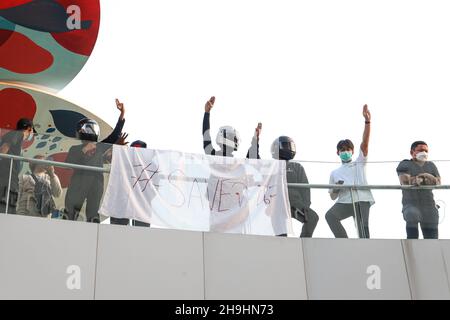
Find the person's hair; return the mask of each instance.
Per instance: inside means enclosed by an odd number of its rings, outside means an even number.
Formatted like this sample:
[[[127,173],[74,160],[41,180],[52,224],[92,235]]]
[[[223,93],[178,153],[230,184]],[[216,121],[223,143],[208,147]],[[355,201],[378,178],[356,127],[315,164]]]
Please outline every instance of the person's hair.
[[[16,125],[16,130],[25,130],[29,128],[33,128],[33,123],[30,119],[26,118],[23,118],[19,119]]]
[[[30,162],[29,165],[31,173],[35,173],[34,172],[36,168],[39,164],[38,164],[34,162]],[[34,156],[34,159],[45,159],[45,156],[43,155],[38,155]]]
[[[428,146],[426,142],[422,141],[416,141],[412,143],[411,148],[411,149],[409,150],[414,151],[417,146],[422,145],[426,145]]]
[[[337,145],[337,151],[341,150],[342,149],[345,147],[347,147],[353,150],[354,150],[354,146],[351,140],[347,139],[345,139],[340,141],[339,141]]]

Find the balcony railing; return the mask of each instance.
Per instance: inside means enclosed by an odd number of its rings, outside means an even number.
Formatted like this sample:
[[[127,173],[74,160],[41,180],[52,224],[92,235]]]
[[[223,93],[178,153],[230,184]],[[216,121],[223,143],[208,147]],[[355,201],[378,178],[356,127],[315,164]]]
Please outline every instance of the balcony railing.
[[[426,185],[422,186],[400,185],[396,171],[399,161],[368,162],[366,166],[367,178],[370,184],[366,185],[336,185],[316,183],[322,181],[328,181],[330,172],[338,167],[340,163],[305,161],[299,161],[305,169],[310,183],[288,183],[289,188],[302,190],[309,189],[311,197],[311,208],[319,215],[319,221],[313,236],[325,238],[334,236],[326,220],[326,214],[335,202],[330,198],[329,189],[344,190],[349,190],[353,203],[358,202],[358,191],[365,190],[371,190],[375,202],[370,209],[369,222],[370,238],[406,238],[405,225],[402,212],[402,191],[417,191],[417,195],[423,194],[428,197],[432,191],[439,216],[439,238],[450,239],[450,222],[445,217],[447,197],[450,203],[449,185]],[[19,177],[31,171],[26,163],[47,166],[54,166],[56,174],[60,179],[63,191],[61,195],[54,199],[60,212],[64,211],[66,189],[73,169],[105,175],[105,189],[110,171],[110,166],[107,162],[111,160],[111,152],[105,156],[106,160],[102,167],[90,166],[84,166],[65,162],[65,158],[70,147],[80,144],[80,141],[60,137],[56,139],[47,135],[35,135],[34,142],[29,144],[24,150],[24,156],[18,156],[6,154],[0,154],[2,165],[9,164],[9,177],[1,177],[0,185],[3,189],[3,204],[7,213],[12,200],[10,190],[14,189],[12,176],[14,165],[19,168]],[[350,238],[358,238],[356,219],[346,219],[341,221]],[[444,181],[446,176],[450,176],[448,161],[434,161],[439,170]],[[299,235],[302,224],[293,219],[295,237]],[[44,140],[58,141],[57,145],[49,143],[44,148]],[[84,209],[81,209],[79,220],[85,219]],[[47,159],[35,159],[35,155],[42,155]],[[353,216],[360,211],[353,209]],[[102,221],[106,222],[106,217],[102,217]]]

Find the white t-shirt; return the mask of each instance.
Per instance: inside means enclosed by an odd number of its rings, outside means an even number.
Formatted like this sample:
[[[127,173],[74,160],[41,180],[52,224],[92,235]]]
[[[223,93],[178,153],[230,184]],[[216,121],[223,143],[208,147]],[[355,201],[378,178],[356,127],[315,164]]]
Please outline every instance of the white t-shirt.
[[[347,163],[343,163],[339,168],[331,172],[329,184],[337,184],[337,182],[341,180],[344,181],[343,185],[367,185],[366,173],[365,168],[366,170],[367,157],[365,157],[361,149],[359,155],[356,161],[352,161]],[[353,198],[355,202],[362,201],[366,201],[372,204],[374,203],[374,199],[370,190],[356,190],[353,194]],[[337,203],[352,203],[352,197],[350,189],[341,189],[338,196]],[[328,193],[332,193],[332,189],[330,189]]]

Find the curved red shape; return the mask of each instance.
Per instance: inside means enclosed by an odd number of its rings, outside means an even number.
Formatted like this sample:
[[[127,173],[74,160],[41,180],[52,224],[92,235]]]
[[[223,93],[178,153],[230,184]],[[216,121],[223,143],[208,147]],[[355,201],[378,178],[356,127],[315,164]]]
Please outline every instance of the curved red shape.
[[[25,149],[23,150],[27,149],[35,143],[35,137],[32,137],[34,138],[30,141],[24,141],[22,144],[22,149]]]
[[[35,0],[1,0],[0,5],[0,10],[14,7],[28,3],[33,1]]]
[[[0,30],[0,47],[9,40],[14,31],[12,30]]]
[[[37,108],[36,103],[32,96],[26,92],[19,89],[11,88],[7,88],[0,91],[0,114],[2,115],[0,118],[0,128],[15,130],[17,122],[20,118],[24,118],[33,119],[35,115]]]
[[[54,59],[51,53],[36,44],[27,37],[15,31],[11,34],[9,30],[0,30],[0,39],[7,37],[9,38],[0,47],[0,67],[16,73],[25,74],[32,74],[39,73],[48,69],[53,63]]]
[[[63,33],[51,33],[54,39],[63,47],[70,51],[81,55],[90,56],[94,48],[98,35],[100,24],[100,4],[99,0],[55,0],[66,8],[72,5],[76,5],[80,7],[81,17],[81,21],[92,21],[90,28],[83,30],[75,30]]]

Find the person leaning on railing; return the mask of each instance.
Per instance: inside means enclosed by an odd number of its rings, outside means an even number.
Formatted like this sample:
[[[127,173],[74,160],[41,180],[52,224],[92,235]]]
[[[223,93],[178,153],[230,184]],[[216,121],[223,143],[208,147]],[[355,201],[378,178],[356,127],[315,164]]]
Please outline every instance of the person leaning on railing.
[[[418,239],[418,224],[420,224],[424,239],[438,239],[438,230],[439,214],[433,196],[432,190],[402,190],[403,217],[406,222],[407,239]],[[416,141],[411,145],[410,152],[412,159],[401,161],[396,169],[401,185],[413,185],[417,186],[424,185],[441,185],[441,180],[440,175],[436,166],[433,162],[428,161],[428,145],[423,141]]]
[[[311,207],[311,193],[309,188],[293,188],[288,186],[288,193],[291,210],[291,216],[301,222],[303,225],[300,237],[312,237],[314,231],[319,220],[319,216]],[[286,161],[286,169],[287,183],[296,183],[309,184],[308,179],[304,168],[300,163],[291,161],[293,160],[296,154],[296,146],[294,140],[287,136],[280,136],[272,142],[271,150],[272,156],[274,159]]]
[[[18,197],[19,183],[19,176],[21,165],[19,161],[14,161],[11,169],[11,159],[0,159],[0,213],[4,213],[15,214]],[[5,134],[0,140],[0,153],[12,155],[20,156],[22,151],[22,142],[28,139],[32,139],[34,130],[32,121],[23,117],[17,123],[16,127],[17,131],[12,131]],[[8,196],[8,189],[9,181],[10,179],[10,188],[8,206],[8,210],[6,210],[6,204]],[[10,177],[10,170],[11,172],[11,180]]]

